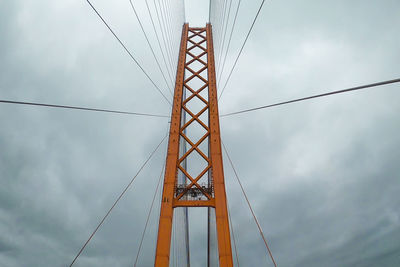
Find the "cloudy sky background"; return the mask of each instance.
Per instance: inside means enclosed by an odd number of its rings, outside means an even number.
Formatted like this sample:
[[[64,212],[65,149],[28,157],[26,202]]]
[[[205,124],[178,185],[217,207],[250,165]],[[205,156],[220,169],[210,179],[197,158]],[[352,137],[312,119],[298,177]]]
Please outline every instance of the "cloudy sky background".
[[[329,97],[221,119],[222,136],[268,239],[278,266],[400,266],[400,148],[400,95],[399,84],[382,87]],[[67,266],[116,197],[167,132],[168,119],[126,116],[0,104],[0,266]],[[242,109],[399,77],[400,48],[400,1],[293,1],[267,1],[263,9],[220,103],[220,114]],[[85,1],[3,0],[0,4],[0,99],[96,107],[163,114],[170,114],[169,106],[123,50]],[[165,142],[77,261],[76,266],[132,266],[150,203],[165,157]],[[225,158],[225,176],[241,266],[271,266],[261,239]],[[94,4],[158,84],[164,83],[127,1],[93,0]],[[261,1],[243,0],[227,66],[231,66]],[[193,26],[204,26],[208,7],[200,1],[187,0],[186,18]],[[153,261],[157,215],[154,211],[139,266],[151,266]],[[204,229],[190,231],[194,247],[204,247]],[[205,266],[204,248],[200,253],[193,252],[192,266]],[[145,14],[144,1],[135,1],[141,14]],[[148,19],[143,15],[145,27],[151,31]]]

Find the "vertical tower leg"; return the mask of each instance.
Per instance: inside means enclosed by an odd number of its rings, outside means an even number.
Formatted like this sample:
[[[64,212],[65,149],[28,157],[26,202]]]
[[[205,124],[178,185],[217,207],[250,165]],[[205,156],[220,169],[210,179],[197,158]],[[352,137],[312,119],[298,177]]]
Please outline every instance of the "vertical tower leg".
[[[227,206],[224,178],[222,157],[220,133],[218,107],[216,85],[215,65],[211,23],[207,25],[207,31],[208,67],[209,93],[209,101],[210,105],[209,112],[210,142],[210,153],[212,165],[212,176],[214,184],[216,221],[218,242],[219,260],[220,266],[233,266],[232,254]]]
[[[173,218],[173,202],[176,177],[177,177],[177,168],[179,153],[180,127],[182,108],[182,96],[184,76],[186,56],[186,45],[188,33],[188,24],[184,24],[182,34],[181,43],[176,80],[170,127],[168,149],[164,182],[159,223],[158,235],[156,251],[155,266],[160,267],[169,266],[169,260],[171,237]]]

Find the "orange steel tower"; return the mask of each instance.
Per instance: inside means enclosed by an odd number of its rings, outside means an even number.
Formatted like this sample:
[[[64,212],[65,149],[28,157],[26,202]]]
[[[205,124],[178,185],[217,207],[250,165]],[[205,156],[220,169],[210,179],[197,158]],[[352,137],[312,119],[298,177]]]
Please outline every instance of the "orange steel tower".
[[[233,266],[227,204],[224,179],[219,120],[217,99],[216,82],[212,29],[210,23],[204,28],[189,28],[188,24],[184,24],[182,34],[179,56],[170,126],[168,150],[162,197],[155,261],[157,267],[169,266],[170,258],[171,238],[174,208],[181,207],[207,207],[215,209],[219,262],[219,266]],[[205,167],[199,174],[193,175],[183,162],[193,153],[197,153],[201,156],[200,160],[205,162]],[[194,140],[186,134],[186,129],[194,123],[201,125],[205,132],[199,140]],[[191,110],[190,101],[200,101],[204,107],[197,111]],[[190,148],[182,151],[180,147],[184,141]],[[178,181],[178,174],[185,176],[185,182]],[[201,84],[197,89],[193,84],[194,79]],[[190,119],[186,120],[182,119],[184,113],[189,115]],[[201,150],[205,146],[209,152]],[[196,71],[194,66],[200,66]],[[187,98],[185,92],[190,94]],[[203,181],[207,179],[207,184]]]

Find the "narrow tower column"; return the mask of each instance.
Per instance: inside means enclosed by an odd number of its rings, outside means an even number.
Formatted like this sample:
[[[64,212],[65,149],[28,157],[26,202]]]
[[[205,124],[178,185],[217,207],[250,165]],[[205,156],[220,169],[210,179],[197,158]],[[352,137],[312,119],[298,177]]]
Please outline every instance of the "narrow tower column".
[[[209,105],[210,103],[209,114],[210,142],[210,154],[212,165],[212,179],[214,183],[215,201],[215,208],[217,232],[219,257],[220,266],[233,266],[232,255],[228,215],[224,177],[220,132],[218,105],[218,99],[216,87],[216,82],[215,65],[213,49],[212,29],[211,24],[207,24],[207,28],[208,62],[209,96]]]
[[[173,103],[171,117],[168,148],[164,181],[159,222],[158,236],[156,250],[155,266],[169,266],[169,260],[171,237],[173,218],[173,201],[175,188],[175,184],[177,179],[177,169],[179,152],[180,129],[182,109],[182,95],[185,70],[186,52],[186,46],[188,31],[188,24],[184,24],[182,32],[181,45],[180,49]]]

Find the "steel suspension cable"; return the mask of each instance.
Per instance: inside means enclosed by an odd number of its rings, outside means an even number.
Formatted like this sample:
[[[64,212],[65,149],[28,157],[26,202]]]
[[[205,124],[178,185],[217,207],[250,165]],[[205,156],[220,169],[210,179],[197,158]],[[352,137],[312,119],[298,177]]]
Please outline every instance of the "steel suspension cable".
[[[221,58],[224,53],[223,54],[225,44],[227,28],[228,28],[230,15],[231,11],[232,4],[232,0],[230,0],[229,5],[228,11],[227,18],[226,22],[225,27],[223,30],[222,44],[220,54],[219,52],[218,60],[219,64],[219,68],[217,72],[217,74],[219,73],[219,69],[221,69],[222,62],[222,58]]]
[[[169,29],[172,40],[171,42],[172,52],[174,67],[176,70],[177,66],[177,59],[178,57],[176,53],[178,51],[177,48],[177,36],[175,35],[176,17],[178,16],[177,12],[175,16],[171,15],[178,11],[175,8],[176,6],[172,4],[171,0],[169,0],[167,11],[168,16],[169,24],[170,29]]]
[[[183,23],[186,23],[186,10],[185,1],[180,1],[181,5],[180,4],[182,12],[182,17]]]
[[[213,31],[213,43],[215,43],[214,51],[214,55],[217,55],[219,51],[219,47],[218,46],[220,38],[221,26],[221,24],[222,16],[219,15],[222,7],[223,2],[222,4],[219,0],[216,5],[216,10],[214,15],[215,17],[215,25],[212,27],[215,27],[215,31]],[[218,66],[218,62],[215,62],[216,67]]]
[[[349,92],[364,89],[380,86],[385,85],[396,83],[400,82],[400,78],[396,79],[395,79],[368,84],[359,86],[330,92],[301,98],[291,100],[277,103],[258,107],[243,110],[235,112],[233,112],[221,115],[221,117],[225,117],[243,113],[245,113],[262,109],[264,109],[287,104],[308,100],[315,98],[323,97],[331,95]]]
[[[221,15],[219,15],[223,12],[223,8],[224,2],[218,1],[216,5],[216,10],[214,15],[215,19],[215,25],[213,25],[213,41],[215,44],[214,50],[214,54],[216,55],[219,53],[220,49],[219,45],[220,43],[221,35],[221,31],[223,20],[222,21],[223,16]],[[219,62],[215,61],[216,69],[219,65]],[[218,58],[214,59],[217,60],[218,60]]]
[[[216,19],[215,32],[213,35],[213,43],[215,43],[214,51],[214,55],[216,55],[219,53],[220,49],[219,45],[220,43],[221,27],[222,29],[223,21],[224,8],[225,2],[227,0],[222,0],[217,2],[217,12],[215,13]],[[218,68],[217,56],[216,58],[215,56],[215,67]]]
[[[166,46],[168,47],[169,51],[170,59],[172,66],[173,70],[174,69],[173,58],[172,54],[171,37],[169,33],[168,34],[169,28],[168,19],[166,13],[165,1],[163,0],[159,0],[160,13],[161,17],[163,23],[162,24],[164,31],[164,32],[166,39]]]
[[[182,27],[184,24],[184,19],[183,2],[185,1],[175,0],[175,7],[177,14],[178,12],[177,16],[174,16],[175,20],[174,30],[175,38],[175,45],[174,43],[175,51],[175,57],[174,55],[175,61],[175,69],[177,69],[179,58],[180,44],[182,32]]]
[[[222,43],[221,47],[222,49],[219,54],[218,57],[218,62],[221,62],[221,55],[223,55],[223,53],[225,45],[226,38],[226,34],[229,24],[230,20],[229,22],[231,12],[232,4],[233,0],[228,0],[229,2],[229,6],[227,10],[226,18],[226,22],[223,28],[223,30],[222,35],[223,35],[222,39]]]
[[[264,6],[265,0],[263,0],[257,12],[255,17],[247,34],[245,39],[237,56],[235,60],[234,64],[231,69],[227,79],[222,90],[220,95],[219,96],[218,100],[220,100],[225,89],[236,66],[239,58],[247,41],[252,30],[263,6]]]
[[[171,33],[174,37],[174,41],[173,46],[175,69],[177,68],[178,60],[178,51],[179,51],[178,47],[179,47],[178,43],[179,35],[177,29],[182,29],[177,25],[180,24],[178,21],[179,10],[177,5],[176,0],[169,0],[173,2],[170,3],[171,7],[172,5],[170,13],[171,27]]]
[[[104,109],[93,108],[85,107],[74,106],[60,105],[41,103],[31,102],[16,101],[6,100],[1,99],[0,102],[1,103],[11,104],[26,105],[41,107],[59,108],[66,109],[80,110],[89,111],[101,112],[110,113],[120,114],[133,115],[141,116],[158,117],[167,118],[170,116],[163,115],[144,113],[133,112],[123,111]]]
[[[227,48],[225,52],[225,53],[224,57],[220,74],[218,78],[217,88],[218,88],[221,80],[222,74],[223,76],[223,70],[224,72],[227,56],[230,46],[234,30],[234,29],[236,25],[237,18],[239,9],[241,4],[241,0],[238,0],[238,4],[236,10],[234,19],[230,34],[228,43]]]
[[[156,0],[153,0],[154,5],[155,7],[156,15],[162,38],[164,46],[165,52],[166,52],[167,60],[168,62],[172,73],[174,73],[173,70],[171,59],[171,55],[170,57],[169,52],[167,45],[166,39],[162,25],[164,24],[161,21],[159,11],[157,7]]]
[[[177,60],[176,53],[176,47],[177,49],[176,42],[176,35],[174,34],[175,22],[175,16],[173,19],[172,15],[174,11],[175,12],[176,11],[171,1],[173,0],[167,0],[165,6],[166,4],[166,15],[168,19],[169,33],[171,36],[171,43],[170,43],[172,50],[172,57],[175,70],[176,68],[176,58]],[[176,17],[179,14],[175,14]]]
[[[211,11],[212,7],[211,0],[209,0],[209,11],[208,22],[211,23]]]
[[[168,14],[168,10],[166,2],[166,0],[160,0],[161,6],[160,4],[160,9],[161,15],[163,19],[164,23],[165,34],[167,41],[168,46],[170,51],[172,65],[173,63],[173,68],[174,68],[173,59],[173,52],[171,36],[170,27],[170,22]]]
[[[113,35],[124,49],[128,54],[131,58],[141,70],[150,81],[153,85],[168,103],[172,106],[172,104],[170,101],[164,94],[145,70],[133,55],[130,51],[116,34],[104,19],[97,10],[92,4],[89,0],[86,0],[86,1],[97,15],[106,26]]]
[[[186,16],[185,11],[185,6],[184,1],[180,1],[177,3],[181,3],[179,5],[180,10],[181,18],[178,22],[177,37],[177,47],[181,47],[180,46],[180,44],[181,34],[182,30],[181,30],[184,24],[186,19],[185,16]],[[178,65],[179,49],[179,48],[177,50],[177,63]]]
[[[209,15],[209,22],[213,24],[214,23],[215,15],[214,17],[215,11],[215,2],[217,1],[214,1],[210,0]],[[214,25],[213,26],[214,28]]]
[[[182,29],[176,25],[178,25],[177,19],[179,15],[179,11],[175,2],[175,0],[169,0],[168,15],[169,15],[170,27],[170,32],[172,40],[171,45],[172,47],[174,68],[177,69],[177,64],[178,58],[177,51],[179,51],[179,45],[177,45],[178,39],[177,30],[178,28]]]
[[[70,265],[70,267],[74,264],[83,251],[91,240],[98,230],[102,225],[111,212],[118,203],[119,201],[131,186],[134,181],[136,178],[154,155],[158,149],[167,137],[167,135],[165,135],[161,141],[151,153],[144,163],[141,166],[138,171],[128,184],[123,190],[122,192],[115,201],[111,207],[107,212],[95,229],[91,234],[87,240],[77,254],[73,260]]]
[[[181,33],[181,27],[183,24],[183,22],[180,18],[181,11],[180,4],[177,3],[176,0],[175,0],[174,9],[177,11],[174,11],[178,14],[175,16],[173,14],[174,23],[174,27],[173,32],[175,36],[175,41],[174,45],[175,51],[174,49],[175,56],[174,54],[175,64],[175,68],[177,69],[179,54],[179,45]]]
[[[218,13],[216,13],[217,17],[219,21],[217,23],[218,27],[217,28],[216,37],[217,37],[215,41],[216,46],[215,49],[214,54],[219,54],[220,49],[221,50],[220,46],[222,37],[222,31],[224,24],[224,20],[225,8],[226,0],[223,0],[223,3],[220,3]],[[217,69],[219,65],[219,62],[215,62],[216,66]],[[218,16],[219,11],[220,12],[222,12],[222,16]],[[218,59],[217,57],[216,60]]]
[[[237,267],[240,267],[238,255],[236,241],[234,229],[233,224],[231,218],[230,207],[228,202],[227,200],[228,208],[228,213],[229,221],[232,231],[232,235],[234,246],[235,256],[237,264]]]
[[[158,191],[158,189],[163,177],[163,173],[165,166],[165,161],[162,167],[160,176],[157,183],[156,187],[148,214],[147,213],[147,218],[145,224],[144,229],[142,233],[141,239],[134,263],[134,267],[136,267],[139,256],[142,246],[146,232],[147,228],[150,218],[151,214],[154,204]]]
[[[179,54],[180,41],[182,25],[183,25],[183,21],[181,19],[181,13],[182,11],[180,7],[181,1],[177,2],[179,0],[170,0],[170,8],[171,10],[169,12],[171,24],[171,34],[173,37],[173,41],[172,45],[173,49],[173,58],[174,68],[177,69]]]
[[[215,17],[214,15],[215,11],[214,12],[215,6],[215,1],[210,0],[209,5],[209,20],[208,22],[212,25],[213,29],[214,32],[214,17]]]
[[[223,14],[221,18],[221,21],[219,37],[218,52],[216,53],[217,57],[221,52],[223,49],[222,45],[223,41],[223,39],[224,29],[226,24],[225,17],[226,19],[227,1],[229,0],[224,0],[223,11],[222,9]],[[218,56],[216,59],[216,65],[217,63],[216,69],[218,69],[220,68],[220,64]]]
[[[213,6],[211,10],[212,11],[211,22],[215,33],[212,34],[215,36],[215,40],[217,35],[219,25],[218,25],[220,20],[220,16],[216,16],[216,15],[220,8],[220,1],[216,0],[217,1],[213,1]],[[216,45],[217,45],[216,39],[215,41]],[[216,47],[215,48],[216,50]]]
[[[217,70],[220,65],[219,58],[218,54],[219,55],[220,54],[223,48],[222,46],[223,42],[223,34],[226,23],[225,22],[227,6],[227,1],[229,0],[224,0],[223,8],[222,13],[222,24],[220,30],[220,37],[221,37],[217,44],[218,46],[218,51],[216,54],[216,68]]]
[[[185,1],[180,2],[182,3],[183,13],[183,22],[186,22],[186,14],[185,5]]]
[[[161,52],[164,63],[169,75],[170,81],[171,79],[172,84],[174,84],[174,81],[172,77],[173,76],[172,71],[169,67],[167,63],[165,55],[161,45],[160,39],[157,31],[156,28],[153,17],[151,13],[150,8],[148,2],[148,0],[145,0],[146,5],[148,12],[153,28],[153,29],[155,33],[159,48]]]
[[[174,69],[176,69],[176,60],[177,58],[176,53],[177,49],[176,42],[176,35],[174,34],[175,24],[175,20],[177,16],[177,12],[175,15],[176,10],[175,7],[172,2],[174,0],[164,0],[164,12],[167,24],[166,24],[169,37],[170,35],[170,40],[169,44],[171,49],[171,53],[173,65]],[[172,15],[175,14],[174,16]]]
[[[268,244],[263,232],[263,231],[253,210],[249,200],[237,173],[232,161],[226,148],[224,143],[222,142],[223,147],[231,166],[233,170],[238,183],[244,196],[249,208],[251,212],[258,229],[265,245],[267,249],[269,255],[275,267],[277,266],[274,258]]]
[[[214,51],[215,49],[214,54],[215,54],[217,50],[218,30],[219,26],[220,16],[218,18],[216,15],[219,10],[220,5],[220,1],[216,1],[218,0],[214,1],[213,0],[213,5],[211,9],[212,12],[211,17],[210,23],[211,23],[213,30],[213,39],[215,44]]]
[[[171,85],[169,85],[165,75],[158,60],[153,48],[150,42],[146,32],[140,19],[140,18],[137,13],[136,9],[133,4],[132,0],[129,0],[131,6],[136,18],[139,23],[141,29],[145,37],[147,43],[152,53],[154,59],[161,73],[167,87],[172,97],[173,97],[171,87]]]

